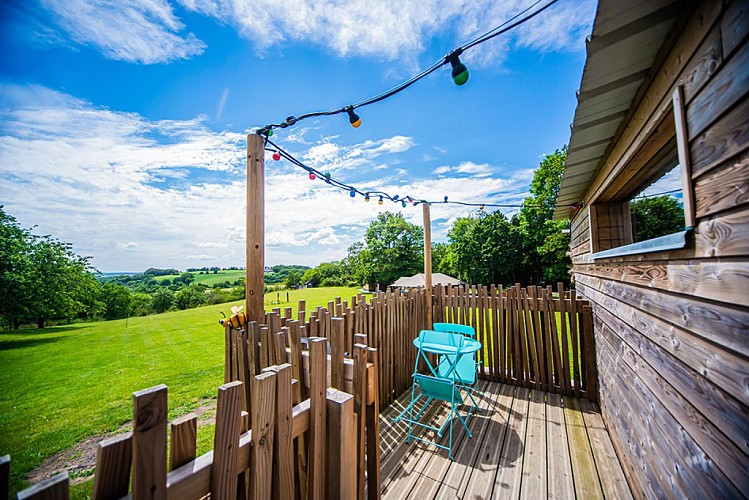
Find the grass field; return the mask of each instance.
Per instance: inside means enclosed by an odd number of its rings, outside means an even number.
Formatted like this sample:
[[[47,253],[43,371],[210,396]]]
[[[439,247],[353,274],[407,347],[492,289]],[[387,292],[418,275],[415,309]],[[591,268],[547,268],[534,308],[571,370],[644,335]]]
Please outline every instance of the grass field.
[[[210,287],[216,284],[222,284],[226,281],[233,283],[239,279],[245,277],[245,270],[221,270],[214,274],[211,271],[206,274],[199,274],[199,272],[192,272],[195,284],[203,284]],[[167,279],[171,280],[182,275],[180,274],[175,274],[173,275],[169,275],[159,276],[154,278],[157,282],[161,282]]]
[[[221,311],[230,314],[230,306],[242,303],[236,302],[123,320],[53,327],[42,330],[26,330],[0,333],[0,455],[11,454],[11,491],[23,488],[26,475],[47,458],[60,451],[69,449],[87,437],[115,432],[132,419],[132,392],[162,383],[168,385],[169,415],[170,420],[195,408],[208,399],[216,399],[217,389],[223,382],[224,334],[220,325]],[[357,292],[354,288],[337,287],[289,291],[290,302],[286,302],[286,292],[280,292],[281,304],[275,304],[275,292],[266,297],[266,308],[292,306],[296,315],[297,300],[305,299],[309,310],[338,296],[348,299]],[[212,431],[207,427],[198,437],[203,453],[212,447]],[[91,481],[73,490],[73,498],[85,498],[91,487]]]

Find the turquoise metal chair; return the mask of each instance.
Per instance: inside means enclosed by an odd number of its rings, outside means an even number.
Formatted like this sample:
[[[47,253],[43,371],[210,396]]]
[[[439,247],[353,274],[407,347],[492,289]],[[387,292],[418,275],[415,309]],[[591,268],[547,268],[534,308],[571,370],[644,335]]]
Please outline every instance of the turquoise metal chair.
[[[473,410],[479,408],[475,403],[470,407],[465,418],[458,411],[463,399],[455,362],[452,367],[445,366],[440,375],[440,370],[434,367],[427,356],[428,353],[440,355],[443,351],[442,357],[461,349],[464,337],[457,333],[422,330],[419,336],[419,351],[414,368],[414,382],[412,386],[411,404],[393,421],[405,420],[408,424],[407,443],[413,438],[431,444],[448,451],[448,458],[455,460],[452,452],[453,436],[453,425],[456,416],[464,427],[469,437],[473,437],[467,424]],[[433,400],[440,400],[450,403],[450,411],[445,422],[438,428],[420,421],[421,417]],[[436,431],[441,438],[449,424],[449,439],[448,446],[413,435],[412,429],[414,425]],[[424,359],[431,375],[418,374],[419,359]],[[415,406],[423,399],[427,399],[422,408],[414,415]],[[420,391],[416,393],[417,386]]]

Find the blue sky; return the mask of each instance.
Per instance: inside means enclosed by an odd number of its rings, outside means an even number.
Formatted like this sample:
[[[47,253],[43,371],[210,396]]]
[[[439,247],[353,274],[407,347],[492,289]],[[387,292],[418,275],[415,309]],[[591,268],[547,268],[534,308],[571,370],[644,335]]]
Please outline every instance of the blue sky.
[[[534,0],[402,0],[398,1],[230,0],[134,0],[128,1],[34,0],[3,2],[0,29],[0,204],[24,226],[72,243],[77,253],[89,256],[100,271],[141,271],[149,267],[244,266],[245,152],[247,132],[289,116],[338,108],[380,93],[430,66],[450,51],[527,8]],[[448,65],[391,99],[357,110],[364,123],[354,130],[344,115],[307,120],[273,135],[275,141],[302,161],[358,188],[480,203],[520,203],[527,194],[532,172],[543,156],[567,143],[585,56],[584,39],[590,32],[595,9],[594,1],[561,0],[526,25],[469,50],[461,58],[471,71],[468,83],[460,88],[452,82]],[[266,264],[313,264],[342,257],[381,210],[402,211],[409,221],[421,224],[420,208],[371,204],[308,178],[304,171],[266,156]],[[465,206],[432,206],[433,239],[443,242],[455,218],[471,214]]]

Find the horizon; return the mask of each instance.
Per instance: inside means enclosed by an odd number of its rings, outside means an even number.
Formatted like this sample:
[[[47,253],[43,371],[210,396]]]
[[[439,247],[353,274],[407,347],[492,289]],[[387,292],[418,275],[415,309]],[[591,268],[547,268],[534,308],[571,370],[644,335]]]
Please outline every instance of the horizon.
[[[5,6],[0,37],[6,50],[0,55],[0,204],[24,226],[73,244],[75,253],[90,257],[99,271],[156,267],[244,266],[246,134],[259,127],[309,112],[337,109],[386,91],[443,58],[449,51],[520,13],[534,2],[475,0],[467,4],[408,1],[392,6],[356,1],[335,7],[314,7],[311,0],[292,6],[258,2],[242,4],[196,0],[135,1],[128,9],[118,4],[93,9],[73,8],[62,0],[25,3],[14,1]],[[363,125],[352,129],[345,114],[308,120],[275,133],[272,140],[306,164],[358,188],[435,199],[519,205],[527,195],[532,174],[544,156],[567,144],[585,57],[585,37],[590,33],[596,3],[560,1],[531,21],[460,56],[471,74],[465,86],[454,85],[447,65],[390,99],[357,110]],[[349,246],[362,238],[369,223],[383,210],[402,212],[409,222],[422,226],[421,209],[364,202],[321,182],[308,180],[306,171],[266,154],[266,265],[288,262],[311,266],[345,257]],[[432,241],[444,241],[455,219],[473,213],[468,207],[433,205]]]

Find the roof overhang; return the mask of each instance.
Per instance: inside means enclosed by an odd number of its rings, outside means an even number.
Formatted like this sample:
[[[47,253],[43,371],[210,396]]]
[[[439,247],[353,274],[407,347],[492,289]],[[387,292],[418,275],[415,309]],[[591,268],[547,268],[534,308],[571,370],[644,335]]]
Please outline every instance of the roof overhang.
[[[657,56],[684,3],[678,0],[599,0],[593,31],[586,44],[587,57],[577,98],[578,102],[573,121],[564,172],[560,187],[554,219],[569,219],[573,211],[572,205],[582,201],[587,188],[596,172],[603,162],[614,138],[633,104],[638,91],[650,74]]]

